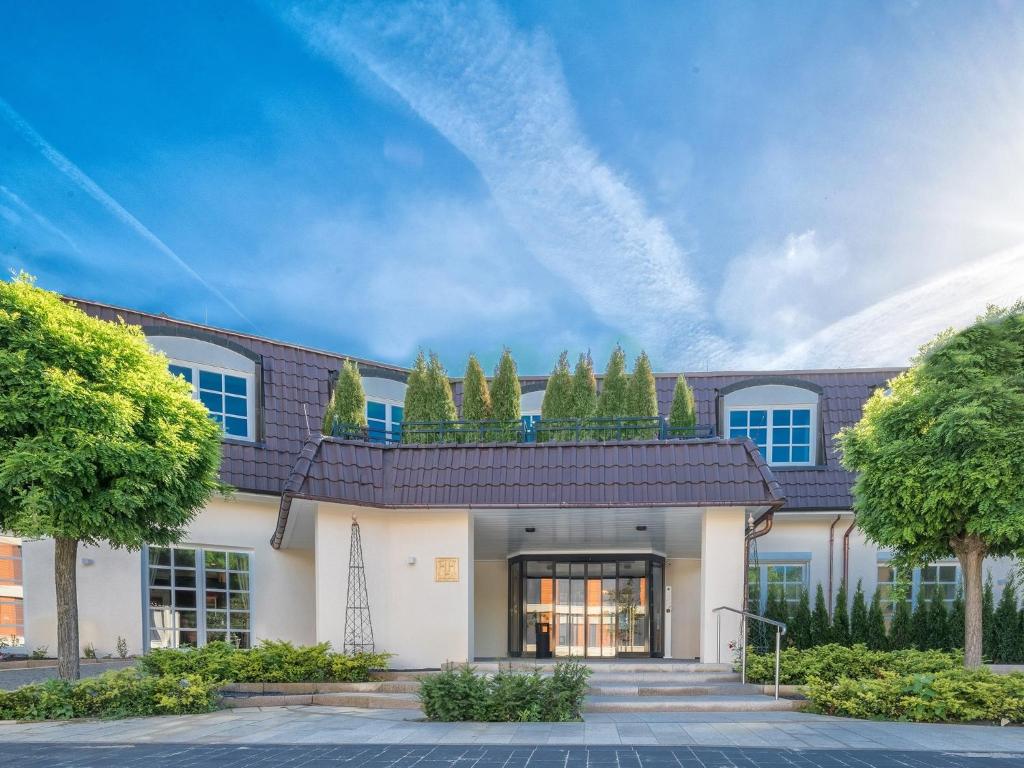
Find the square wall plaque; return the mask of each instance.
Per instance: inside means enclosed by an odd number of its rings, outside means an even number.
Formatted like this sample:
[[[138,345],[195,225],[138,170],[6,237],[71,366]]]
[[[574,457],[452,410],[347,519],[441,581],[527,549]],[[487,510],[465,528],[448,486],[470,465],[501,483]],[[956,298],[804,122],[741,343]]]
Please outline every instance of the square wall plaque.
[[[456,557],[440,557],[435,559],[435,582],[459,582],[459,559]]]

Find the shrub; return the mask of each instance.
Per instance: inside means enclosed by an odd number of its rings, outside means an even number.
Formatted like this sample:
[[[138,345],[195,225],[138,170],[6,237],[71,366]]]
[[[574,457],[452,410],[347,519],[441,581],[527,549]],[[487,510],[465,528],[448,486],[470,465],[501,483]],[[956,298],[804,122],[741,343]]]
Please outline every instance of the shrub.
[[[113,718],[162,714],[185,714],[211,711],[217,706],[217,683],[194,674],[150,676],[134,668],[109,672],[73,683],[56,680],[26,686],[10,692],[0,691],[0,719],[38,720],[83,717]]]
[[[544,677],[537,670],[527,673],[500,671],[492,676],[477,674],[471,665],[448,666],[439,673],[422,679],[419,696],[428,719],[447,722],[469,721],[512,722],[567,721],[580,719],[590,669],[576,662],[561,662],[556,664],[552,676]]]
[[[359,653],[350,655],[333,652],[329,643],[297,647],[287,641],[263,641],[251,650],[239,650],[229,643],[215,642],[197,649],[155,649],[140,659],[141,668],[153,675],[173,675],[196,674],[208,679],[221,682],[361,682],[369,679],[371,670],[386,668],[390,654]]]
[[[852,679],[846,676],[835,680],[811,678],[804,691],[815,710],[830,715],[861,718],[920,721],[924,722],[947,721],[1024,721],[1024,674],[996,675],[987,670],[951,669],[932,673],[902,674],[885,670],[872,679]]]
[[[853,678],[872,678],[883,672],[893,672],[901,675],[951,670],[963,666],[962,653],[956,652],[905,650],[893,651],[871,651],[865,645],[845,646],[830,644],[803,650],[788,648],[782,651],[780,658],[780,682],[784,684],[804,685],[813,677],[830,683],[844,677]],[[750,682],[761,683],[774,682],[774,653],[761,654],[747,653],[747,677]]]

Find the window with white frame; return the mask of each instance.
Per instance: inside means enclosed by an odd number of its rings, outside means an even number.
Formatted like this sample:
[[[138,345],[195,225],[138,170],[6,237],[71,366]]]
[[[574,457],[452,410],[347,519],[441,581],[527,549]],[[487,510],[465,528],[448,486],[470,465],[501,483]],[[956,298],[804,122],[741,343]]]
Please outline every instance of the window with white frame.
[[[781,465],[794,465],[811,464],[813,455],[812,424],[812,409],[808,407],[731,407],[728,413],[729,438],[749,438],[754,442],[770,464]]]
[[[769,594],[775,591],[785,599],[790,614],[797,608],[802,591],[807,587],[809,567],[807,562],[797,563],[770,563],[753,566],[749,569],[748,586],[748,611],[763,614],[766,608]]]
[[[403,405],[394,402],[367,400],[367,423],[369,440],[375,442],[400,442],[402,434]]]
[[[206,406],[212,419],[221,425],[226,436],[250,441],[255,437],[254,422],[253,376],[237,372],[172,361],[168,369],[174,375],[183,378],[193,387],[193,396]]]
[[[908,601],[912,610],[922,601],[929,605],[935,594],[940,594],[947,610],[951,608],[960,584],[960,570],[957,562],[944,562],[914,569],[908,582],[905,597]],[[887,561],[881,559],[877,565],[877,584],[882,608],[886,621],[890,621],[894,612],[897,581],[896,569]]]
[[[165,547],[151,546],[147,548],[146,611],[148,648],[198,647],[214,641],[228,641],[241,648],[251,648],[251,556],[249,552],[225,549],[197,547]]]

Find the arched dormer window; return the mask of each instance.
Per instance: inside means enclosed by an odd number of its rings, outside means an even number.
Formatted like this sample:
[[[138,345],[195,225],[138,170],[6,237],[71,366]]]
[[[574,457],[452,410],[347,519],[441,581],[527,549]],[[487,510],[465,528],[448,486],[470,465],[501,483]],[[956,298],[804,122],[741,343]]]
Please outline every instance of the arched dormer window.
[[[768,463],[775,466],[808,466],[818,463],[820,437],[819,418],[821,389],[817,385],[796,380],[764,379],[738,383],[722,389],[719,394],[721,402],[723,434],[729,438],[748,437],[756,444]]]
[[[238,345],[210,334],[198,332],[194,335],[168,335],[165,328],[147,329],[147,339],[152,347],[168,356],[170,373],[183,377],[192,387],[194,397],[206,406],[212,419],[222,426],[226,438],[254,442],[258,435],[258,415],[260,376],[260,357]]]

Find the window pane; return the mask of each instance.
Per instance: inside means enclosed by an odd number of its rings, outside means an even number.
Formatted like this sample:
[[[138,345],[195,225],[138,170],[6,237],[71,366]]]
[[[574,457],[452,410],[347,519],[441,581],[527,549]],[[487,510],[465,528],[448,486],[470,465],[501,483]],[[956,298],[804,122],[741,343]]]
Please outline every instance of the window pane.
[[[149,547],[149,561],[150,565],[162,565],[169,566],[171,563],[171,554],[170,549],[162,547]]]
[[[247,393],[247,382],[244,378],[228,375],[224,375],[224,391],[229,394],[245,397]]]
[[[220,631],[213,632],[207,631],[207,643],[218,642],[226,642],[227,639],[226,632]]]
[[[196,584],[196,572],[193,570],[174,570],[174,588],[195,588]]]
[[[249,566],[248,555],[244,553],[233,553],[229,553],[229,565],[230,569],[235,570],[247,571]]]
[[[168,589],[149,589],[149,605],[153,607],[170,606],[171,604],[171,591]]]
[[[150,568],[149,585],[156,587],[171,587],[171,573],[170,569],[164,568]]]
[[[792,449],[790,460],[795,463],[799,462],[803,462],[805,463],[810,461],[809,447],[805,446],[797,446]]]
[[[773,444],[790,444],[790,430],[787,426],[781,428],[773,428],[772,433],[772,438]]]
[[[792,442],[795,444],[809,444],[810,440],[810,430],[806,427],[799,427],[792,430]]]
[[[192,369],[188,367],[185,367],[172,364],[168,366],[170,373],[175,376],[179,376],[185,379],[189,383],[191,384],[193,380]]]
[[[771,461],[774,463],[784,463],[790,461],[790,449],[787,447],[775,447],[772,451],[772,457]]]
[[[767,429],[759,428],[751,428],[749,431],[750,438],[760,447],[765,447],[767,442]]]
[[[372,401],[367,401],[367,419],[386,419],[386,411],[384,403]]]
[[[177,625],[182,628],[188,628],[193,629],[198,626],[198,615],[196,611],[180,611],[178,614],[178,620]]]
[[[207,591],[205,603],[208,609],[226,610],[228,606],[228,596],[226,592],[215,592]]]
[[[249,629],[249,616],[248,612],[231,612],[230,617],[230,627],[234,630],[245,630]]]
[[[196,608],[196,594],[194,590],[174,590],[174,596],[175,606],[179,608]]]
[[[230,415],[243,416],[247,416],[247,404],[245,399],[240,397],[225,396],[224,400],[225,406],[225,413]]]
[[[204,554],[204,560],[206,568],[211,568],[224,569],[226,566],[226,553],[219,551],[211,551],[207,550]]]
[[[810,426],[810,409],[796,409],[792,411],[792,424],[800,426]]]
[[[205,581],[207,589],[223,590],[227,590],[227,573],[223,571],[212,571],[208,569],[205,575]]]
[[[742,429],[731,429],[729,436],[731,438],[742,438],[746,437],[746,430],[741,428]]]
[[[392,422],[397,423],[401,422],[403,418],[403,406],[392,406]]]
[[[730,412],[730,427],[746,427],[748,424],[748,415],[746,411],[734,410]]]
[[[182,567],[195,568],[195,549],[181,549],[175,548],[173,551],[173,560],[175,567]]]
[[[215,611],[207,610],[206,615],[207,629],[225,629],[227,626],[227,613],[224,611]]]
[[[766,427],[768,422],[767,419],[767,410],[752,410],[750,413],[750,426],[755,427]]]
[[[230,636],[232,643],[237,647],[243,649],[248,649],[250,646],[250,636],[248,632],[232,632]]]
[[[790,426],[790,411],[785,409],[776,409],[773,414],[773,425],[778,426]]]
[[[222,374],[204,370],[199,370],[199,388],[213,390],[220,392],[223,391],[223,378]]]
[[[223,408],[224,400],[221,394],[211,392],[201,391],[199,400],[213,413],[223,413]]]
[[[249,597],[248,593],[231,593],[229,601],[229,605],[232,611],[249,610]]]
[[[246,437],[248,434],[247,419],[231,416],[225,418],[224,423],[226,434],[239,437]]]

